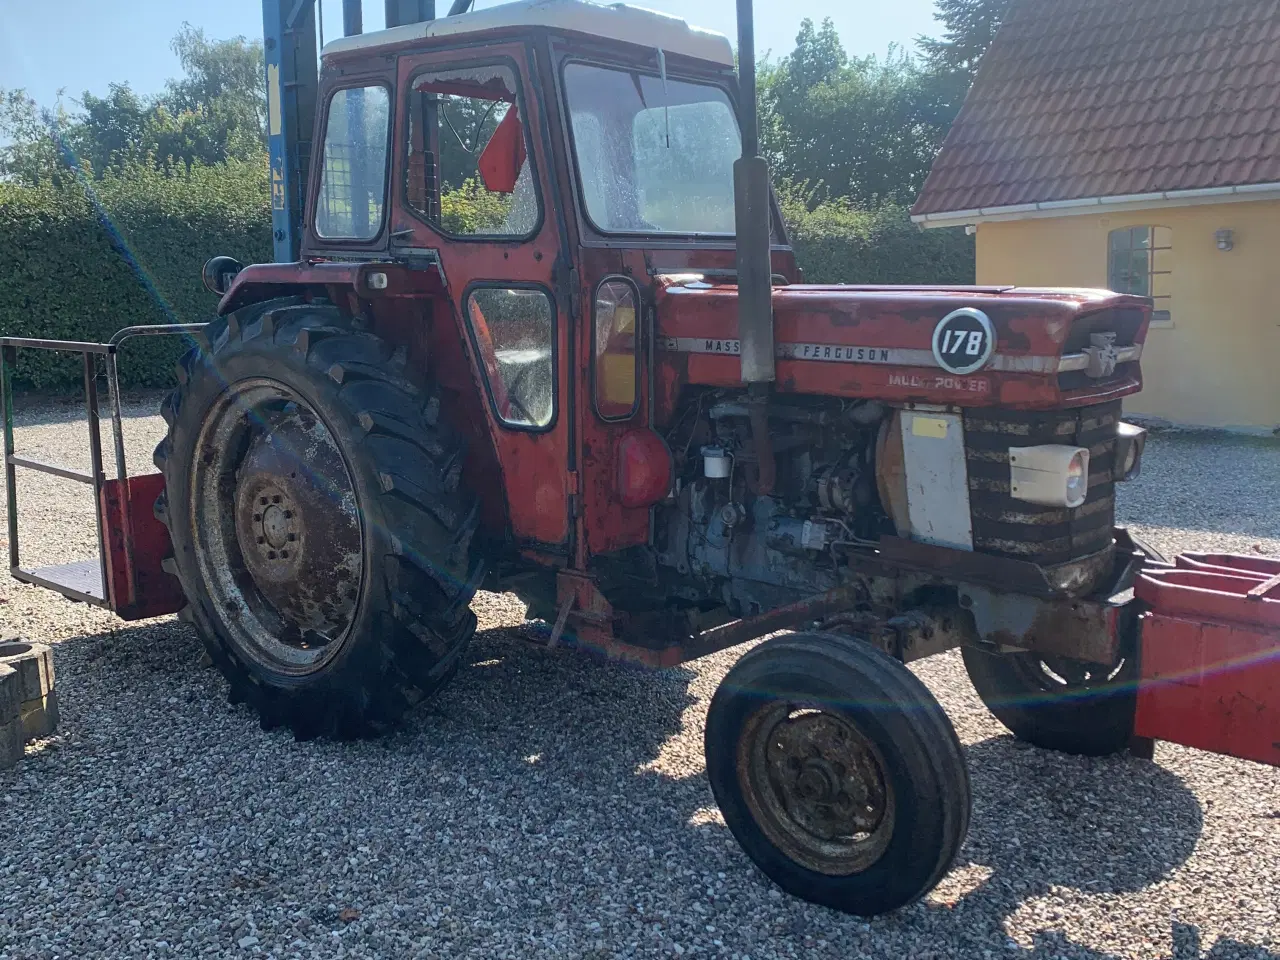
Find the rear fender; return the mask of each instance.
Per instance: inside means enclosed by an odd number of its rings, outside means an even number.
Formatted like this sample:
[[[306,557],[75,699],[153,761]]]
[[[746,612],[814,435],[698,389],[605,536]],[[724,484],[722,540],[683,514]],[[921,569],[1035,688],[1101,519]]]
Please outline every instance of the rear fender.
[[[424,268],[393,262],[347,262],[319,261],[309,262],[258,264],[245,267],[237,275],[218,305],[218,315],[223,316],[249,304],[307,292],[325,297],[343,309],[358,310],[358,303],[349,302],[353,296],[357,301],[384,298],[412,298],[447,294],[443,276],[434,261]],[[370,285],[370,275],[381,275],[377,286]]]

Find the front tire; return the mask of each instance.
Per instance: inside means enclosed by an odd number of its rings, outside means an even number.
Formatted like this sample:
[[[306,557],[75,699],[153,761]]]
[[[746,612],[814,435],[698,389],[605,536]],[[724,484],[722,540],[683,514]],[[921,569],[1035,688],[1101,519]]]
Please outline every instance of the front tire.
[[[958,738],[945,713],[927,689],[905,666],[864,642],[837,634],[797,633],[770,640],[747,654],[728,674],[712,699],[706,726],[706,761],[711,786],[729,829],[755,864],[788,894],[844,912],[866,916],[882,914],[910,904],[930,891],[951,867],[967,833],[971,804],[969,777]]]
[[[440,420],[438,398],[408,380],[401,355],[330,305],[286,300],[248,306],[210,327],[208,351],[192,350],[179,365],[179,387],[162,406],[169,431],[155,453],[167,486],[155,509],[169,530],[174,553],[166,568],[179,577],[189,605],[182,615],[199,629],[211,658],[230,684],[231,699],[252,705],[267,728],[286,724],[299,738],[364,736],[386,730],[451,677],[477,622],[468,606],[481,572],[468,573],[469,547],[477,516],[474,499],[459,489],[461,445]]]
[[[1085,756],[1106,756],[1126,750],[1133,735],[1136,695],[1132,656],[1109,668],[1058,657],[1047,657],[1031,652],[996,653],[964,646],[962,656],[972,684],[989,710],[1019,739],[1045,749]]]

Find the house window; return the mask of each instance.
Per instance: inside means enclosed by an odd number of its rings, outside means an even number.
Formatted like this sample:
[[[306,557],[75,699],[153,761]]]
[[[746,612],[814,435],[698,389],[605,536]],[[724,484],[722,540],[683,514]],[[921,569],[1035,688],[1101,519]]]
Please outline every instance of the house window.
[[[1172,230],[1166,227],[1142,226],[1111,231],[1109,238],[1109,287],[1118,292],[1153,298],[1155,307],[1153,321],[1166,324],[1172,320]]]

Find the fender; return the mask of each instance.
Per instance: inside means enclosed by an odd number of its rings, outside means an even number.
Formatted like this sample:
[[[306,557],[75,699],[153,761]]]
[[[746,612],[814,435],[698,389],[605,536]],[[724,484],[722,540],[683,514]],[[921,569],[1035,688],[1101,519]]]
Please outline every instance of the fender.
[[[217,312],[220,317],[249,304],[308,291],[326,296],[334,303],[345,306],[350,295],[362,300],[386,297],[420,297],[426,295],[447,295],[447,288],[437,263],[430,260],[425,268],[397,261],[303,261],[291,263],[273,263],[249,265],[240,270],[218,305]],[[385,279],[377,287],[369,285],[370,274],[381,274]]]

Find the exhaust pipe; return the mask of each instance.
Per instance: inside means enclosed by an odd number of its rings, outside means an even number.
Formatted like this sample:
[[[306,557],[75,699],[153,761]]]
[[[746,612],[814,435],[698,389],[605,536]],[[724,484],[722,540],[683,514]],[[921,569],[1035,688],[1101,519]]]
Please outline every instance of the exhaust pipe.
[[[385,0],[385,22],[387,28],[429,21],[435,19],[436,0]]]
[[[362,7],[362,0],[343,0],[342,8],[343,14],[343,35],[347,37],[363,34]]]
[[[740,123],[743,143],[742,156],[734,165],[736,252],[741,363],[741,379],[748,384],[767,384],[776,380],[775,350],[772,307],[771,224],[770,183],[768,165],[759,155],[759,143],[756,95],[756,73],[752,0],[737,0]]]

